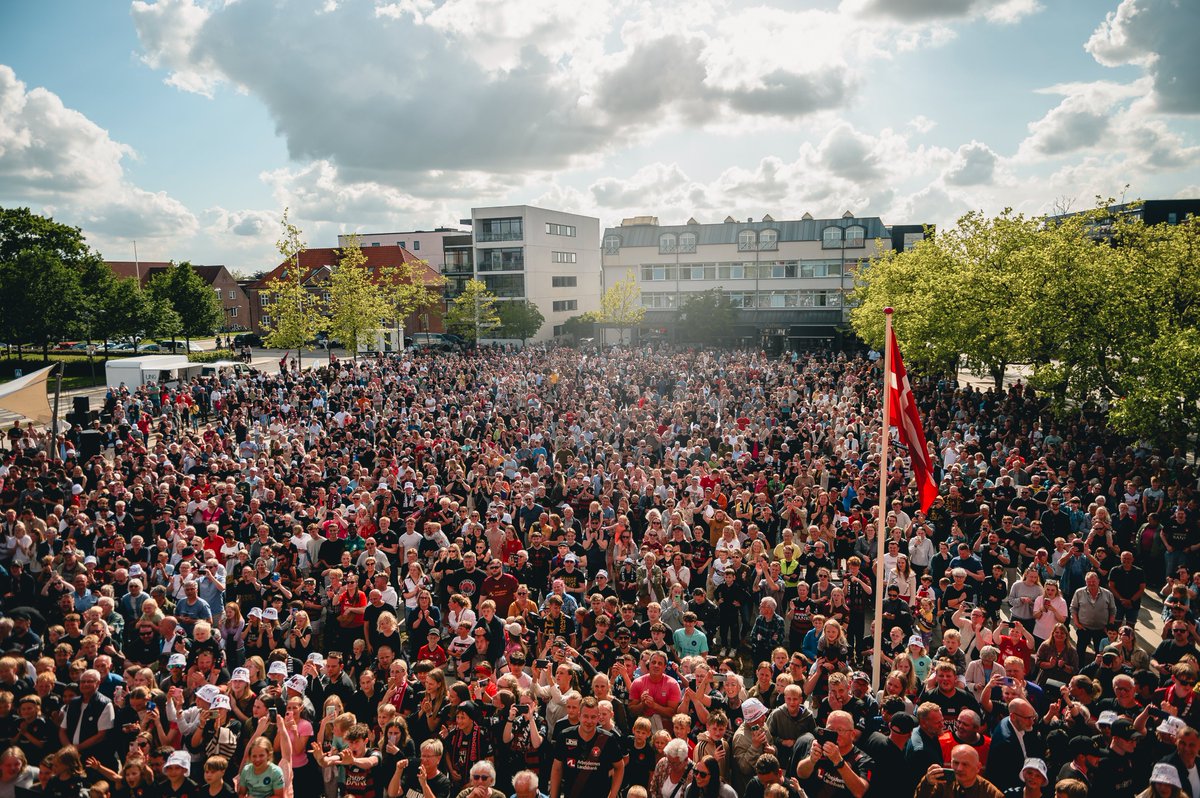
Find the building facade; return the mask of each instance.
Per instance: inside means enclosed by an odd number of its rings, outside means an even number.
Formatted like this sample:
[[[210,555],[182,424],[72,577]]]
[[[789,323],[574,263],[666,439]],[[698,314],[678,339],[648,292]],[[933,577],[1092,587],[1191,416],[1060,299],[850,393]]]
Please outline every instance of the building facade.
[[[848,212],[838,219],[816,219],[807,213],[799,220],[778,221],[769,216],[741,221],[728,217],[721,223],[700,224],[693,219],[682,225],[661,225],[656,217],[634,217],[604,231],[602,243],[603,286],[607,287],[631,275],[637,280],[646,314],[644,330],[673,338],[678,311],[689,294],[718,289],[727,296],[734,310],[734,344],[776,351],[843,346],[849,337],[847,298],[853,288],[854,272],[882,249],[895,248],[892,231],[877,217],[856,217]],[[900,247],[909,247],[924,234],[922,226],[908,226],[900,236]]]
[[[299,255],[300,280],[309,292],[323,300],[328,301],[327,279],[338,266],[341,255],[341,248],[309,248]],[[250,305],[257,308],[251,316],[254,323],[252,329],[264,335],[270,322],[271,298],[266,286],[275,279],[286,279],[293,263],[289,259],[246,286]],[[375,280],[388,268],[422,261],[412,253],[402,247],[381,245],[377,247],[363,247],[366,258],[365,268]],[[403,321],[402,329],[405,334],[416,332],[443,332],[444,301],[416,312]],[[382,347],[388,350],[400,348],[390,329],[391,320],[382,320]],[[417,275],[428,284],[436,284],[440,279],[431,267],[425,266]]]
[[[444,268],[444,251],[443,242],[446,237],[462,235],[462,231],[448,227],[438,227],[431,231],[412,231],[389,233],[358,234],[359,246],[364,249],[383,246],[396,246],[406,249],[417,258],[424,260],[437,272],[441,273]],[[346,247],[349,243],[350,235],[338,235],[338,247]]]
[[[241,284],[223,265],[193,265],[194,269],[214,290],[222,307],[225,318],[220,332],[253,330],[253,323],[249,299]],[[118,278],[136,277],[143,289],[155,275],[173,267],[171,262],[153,262],[111,261],[106,263]]]
[[[597,218],[523,205],[472,209],[471,234],[447,235],[443,243],[447,298],[457,296],[468,279],[479,279],[502,301],[523,299],[537,305],[545,318],[545,324],[532,341],[545,341],[561,333],[561,325],[573,316],[599,309],[601,291],[600,226]]]

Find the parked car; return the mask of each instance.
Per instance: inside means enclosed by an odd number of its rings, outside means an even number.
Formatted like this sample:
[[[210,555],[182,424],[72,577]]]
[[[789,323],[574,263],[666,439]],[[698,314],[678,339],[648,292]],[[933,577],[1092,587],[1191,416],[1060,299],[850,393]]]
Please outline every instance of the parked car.
[[[203,351],[199,344],[192,342],[191,343],[180,340],[175,341],[159,341],[158,346],[161,351],[177,354],[185,354],[189,352],[196,352]]]
[[[416,349],[429,349],[445,351],[457,351],[464,348],[465,342],[461,337],[439,333],[414,333],[406,339],[406,345]]]
[[[263,345],[263,340],[260,335],[253,333],[242,333],[233,337],[233,347],[239,349],[248,346],[254,348],[261,348]]]

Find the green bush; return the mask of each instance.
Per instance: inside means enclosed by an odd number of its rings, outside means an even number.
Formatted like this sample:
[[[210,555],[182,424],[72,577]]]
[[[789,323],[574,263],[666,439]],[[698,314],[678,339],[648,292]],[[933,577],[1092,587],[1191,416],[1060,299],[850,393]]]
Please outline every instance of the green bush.
[[[209,363],[224,360],[231,360],[236,361],[240,360],[239,354],[233,350],[229,349],[221,349],[199,352],[193,352],[188,354],[189,362],[198,363]]]

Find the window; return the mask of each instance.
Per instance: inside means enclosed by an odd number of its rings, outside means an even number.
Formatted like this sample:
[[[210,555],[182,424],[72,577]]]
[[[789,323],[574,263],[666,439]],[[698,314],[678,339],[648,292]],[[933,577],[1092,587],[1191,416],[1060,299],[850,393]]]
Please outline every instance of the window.
[[[669,233],[660,236],[659,241],[659,250],[660,254],[666,254],[676,252],[677,240],[676,235]]]
[[[694,253],[696,249],[697,238],[695,233],[687,232],[679,234],[678,241],[678,251],[685,253]]]
[[[480,220],[480,229],[477,237],[477,241],[507,241],[523,239],[523,220],[519,217],[511,217],[507,218],[500,218]]]
[[[231,318],[235,318],[238,317],[239,308],[235,306],[228,309]]]
[[[396,242],[396,245],[402,248],[406,248],[406,242],[401,240]]]
[[[420,251],[420,241],[418,240],[414,240],[413,245],[414,243],[413,250],[414,251]]]
[[[645,293],[641,294],[641,304],[643,308],[658,310],[668,310],[675,309],[678,305],[677,294],[673,293]]]
[[[905,233],[903,236],[903,247],[904,251],[908,251],[914,248],[918,242],[924,239],[924,232],[919,233]]]
[[[572,288],[577,287],[577,277],[573,275],[569,276],[552,276],[552,287],[557,288]]]
[[[822,244],[823,248],[830,249],[828,248],[836,249],[841,247],[843,240],[841,227],[831,226],[823,229]]]
[[[511,298],[519,298],[524,297],[524,278],[523,274],[503,275],[497,275],[488,274],[479,276],[489,291],[498,297]]]
[[[605,255],[615,255],[619,254],[621,243],[621,239],[619,236],[611,235],[605,237],[603,245]]]
[[[577,253],[573,252],[568,252],[552,251],[552,263],[577,263]]]
[[[845,232],[846,248],[860,248],[865,247],[865,229],[860,226],[853,226],[846,228]]]
[[[221,289],[219,288],[214,287],[214,291],[217,299],[220,300],[221,298]]]
[[[758,240],[758,248],[761,250],[778,250],[778,231],[774,230],[764,230],[759,233]]]
[[[445,254],[445,262],[444,271],[449,273],[460,272],[471,272],[473,269],[473,263],[472,250],[466,249],[464,250],[448,250]]]
[[[375,247],[381,246],[380,245],[380,243],[378,242],[371,242],[370,246]]]
[[[757,234],[752,230],[744,230],[739,233],[738,238],[738,251],[753,251],[757,249]]]
[[[560,224],[547,222],[545,226],[546,233],[550,235],[555,235],[571,237],[576,237],[576,226]]]
[[[571,300],[557,300],[552,303],[552,308],[553,312],[560,312],[573,311],[577,310],[578,301],[573,299]]]
[[[523,254],[524,250],[520,247],[502,247],[498,248],[478,249],[479,259],[476,269],[481,272],[494,271],[520,271],[524,268]]]
[[[567,334],[567,325],[563,324],[559,325],[554,325],[552,333],[554,337],[558,337]]]

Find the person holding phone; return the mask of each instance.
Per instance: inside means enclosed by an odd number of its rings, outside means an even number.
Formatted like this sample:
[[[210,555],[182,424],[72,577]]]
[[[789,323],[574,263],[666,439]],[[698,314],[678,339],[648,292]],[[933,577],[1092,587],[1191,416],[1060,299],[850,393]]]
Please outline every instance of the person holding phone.
[[[807,756],[797,762],[796,773],[806,794],[826,798],[862,798],[870,785],[876,766],[869,756],[855,745],[855,722],[851,714],[840,709],[830,713],[823,729],[818,729]]]
[[[958,745],[953,749],[949,767],[934,765],[929,768],[917,787],[913,798],[997,798],[1001,798],[1003,793],[989,781],[980,775],[982,768],[979,755],[976,749],[969,745]]]

